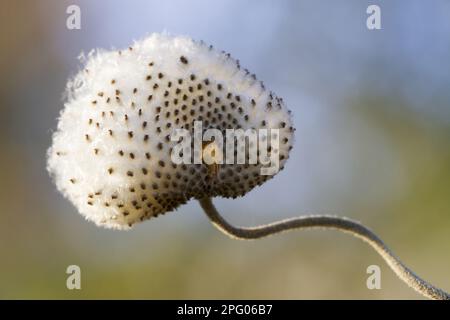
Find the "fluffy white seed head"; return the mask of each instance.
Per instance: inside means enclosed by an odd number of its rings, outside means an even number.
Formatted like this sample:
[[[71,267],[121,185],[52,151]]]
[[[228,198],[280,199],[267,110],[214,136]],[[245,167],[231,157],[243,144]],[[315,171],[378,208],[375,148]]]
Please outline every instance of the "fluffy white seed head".
[[[227,129],[279,129],[279,164],[282,169],[292,147],[294,129],[291,122],[290,113],[284,105],[282,100],[269,91],[235,60],[230,55],[188,38],[154,34],[124,50],[118,51],[94,51],[87,57],[84,68],[67,85],[68,99],[60,116],[57,130],[53,136],[53,143],[48,152],[48,170],[53,177],[59,190],[69,199],[88,220],[109,228],[126,229],[138,222],[172,210],[190,199],[208,196],[237,197],[245,194],[256,186],[265,182],[272,175],[261,175],[261,164],[219,164],[212,175],[209,165],[201,164],[175,164],[171,159],[171,152],[176,142],[169,140],[174,129],[181,128],[192,130],[194,121],[202,121],[204,130],[211,128],[218,129],[223,132]]]

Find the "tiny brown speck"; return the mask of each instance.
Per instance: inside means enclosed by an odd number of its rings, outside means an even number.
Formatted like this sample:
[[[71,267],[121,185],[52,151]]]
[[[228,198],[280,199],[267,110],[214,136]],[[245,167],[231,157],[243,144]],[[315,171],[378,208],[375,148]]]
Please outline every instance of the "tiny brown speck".
[[[188,62],[187,58],[183,56],[182,57],[181,55],[180,60],[183,64],[187,64]]]

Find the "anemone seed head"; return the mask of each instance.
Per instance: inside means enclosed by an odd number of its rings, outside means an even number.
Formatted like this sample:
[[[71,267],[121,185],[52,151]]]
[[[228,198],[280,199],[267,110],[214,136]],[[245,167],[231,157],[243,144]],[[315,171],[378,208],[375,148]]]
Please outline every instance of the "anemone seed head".
[[[282,100],[266,89],[259,81],[228,54],[186,37],[176,37],[154,34],[121,51],[96,51],[88,55],[83,69],[67,85],[67,100],[60,115],[57,130],[53,135],[52,145],[48,152],[48,169],[58,188],[77,208],[82,215],[99,225],[109,228],[126,229],[136,223],[172,210],[192,198],[199,199],[206,196],[238,197],[245,194],[271,177],[260,173],[261,164],[220,164],[216,177],[211,177],[207,167],[201,164],[174,164],[171,160],[171,151],[175,143],[168,138],[176,127],[192,130],[194,121],[203,121],[203,129],[213,128],[223,131],[228,128],[257,129],[279,129],[280,142],[279,149],[280,166],[282,170],[292,148],[293,130],[290,114]]]

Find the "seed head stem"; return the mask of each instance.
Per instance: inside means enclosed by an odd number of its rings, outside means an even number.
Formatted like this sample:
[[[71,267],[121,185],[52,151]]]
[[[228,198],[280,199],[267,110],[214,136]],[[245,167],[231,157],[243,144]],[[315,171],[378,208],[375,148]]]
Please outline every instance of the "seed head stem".
[[[350,234],[368,243],[385,261],[397,276],[409,286],[427,298],[441,300],[450,300],[450,294],[430,284],[418,276],[398,259],[393,253],[377,235],[359,222],[342,217],[323,215],[317,215],[298,217],[284,220],[264,225],[253,227],[236,227],[227,222],[219,213],[212,202],[211,198],[201,198],[199,202],[205,213],[216,228],[231,238],[249,240],[258,239],[290,230],[317,228],[334,229]]]

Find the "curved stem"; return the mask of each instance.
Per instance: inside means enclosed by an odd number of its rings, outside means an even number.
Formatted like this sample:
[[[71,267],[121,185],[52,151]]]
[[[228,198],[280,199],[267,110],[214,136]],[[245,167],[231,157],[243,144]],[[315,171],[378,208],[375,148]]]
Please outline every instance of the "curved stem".
[[[433,286],[418,276],[401,262],[384,243],[380,238],[369,229],[358,222],[346,218],[334,216],[322,215],[307,216],[288,219],[261,226],[245,228],[241,227],[236,227],[228,223],[219,213],[214,206],[210,198],[206,197],[199,200],[201,206],[212,223],[215,227],[232,238],[239,239],[257,239],[276,234],[286,231],[296,229],[319,228],[336,229],[352,235],[363,240],[373,247],[376,251],[386,262],[398,277],[412,288],[422,295],[431,299],[446,300],[450,300],[450,295],[442,290]]]

